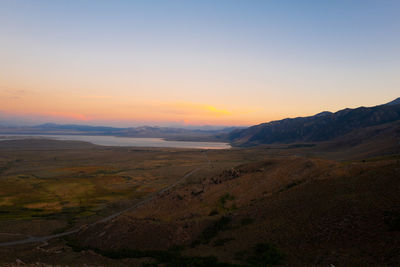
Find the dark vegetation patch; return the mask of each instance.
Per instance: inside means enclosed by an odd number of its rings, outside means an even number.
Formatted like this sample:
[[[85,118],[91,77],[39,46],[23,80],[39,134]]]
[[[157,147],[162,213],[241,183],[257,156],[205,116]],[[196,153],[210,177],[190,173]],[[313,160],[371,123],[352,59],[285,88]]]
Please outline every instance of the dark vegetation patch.
[[[229,194],[230,193],[227,193],[225,194],[219,198],[219,202],[220,204],[225,205],[228,200],[234,200],[235,198],[234,196]]]
[[[66,225],[63,227],[56,229],[51,233],[53,234],[59,234],[67,231],[74,227],[76,223],[76,218],[69,218]]]
[[[237,208],[235,203],[232,203],[229,208],[225,205],[230,201],[236,200],[234,199],[236,198],[232,195],[228,193],[227,193],[223,195],[218,199],[217,206],[217,210],[221,211],[223,213],[227,213],[225,212],[236,210]]]
[[[280,265],[284,263],[284,255],[274,246],[270,244],[266,243],[258,243],[253,247],[251,251],[240,251],[235,254],[235,258],[240,261],[244,262],[252,266],[267,266]]]
[[[16,219],[25,220],[35,219],[40,218],[48,220],[59,219],[64,219],[68,221],[79,217],[91,215],[96,214],[96,213],[91,206],[64,207],[58,211],[53,210],[49,210],[38,208],[15,207],[11,206],[0,206],[0,220]]]
[[[228,242],[236,239],[232,238],[219,238],[221,239],[217,239],[213,242],[213,246],[223,246]]]
[[[253,173],[257,173],[265,171],[265,169],[266,169],[275,165],[278,162],[275,160],[262,160],[264,161],[260,161],[248,163],[240,165],[235,168],[239,170],[241,174]]]
[[[133,178],[129,176],[125,175],[121,176],[123,178],[127,181],[131,181]]]
[[[218,184],[231,180],[238,178],[245,174],[259,173],[265,171],[265,169],[272,166],[276,164],[278,162],[275,160],[262,160],[264,161],[260,161],[242,164],[233,168],[223,170],[218,176],[215,176],[210,179],[210,182],[214,184]]]
[[[74,252],[80,252],[84,250],[91,250],[98,254],[108,258],[114,259],[135,258],[152,258],[154,262],[148,263],[144,263],[143,266],[160,266],[161,263],[163,266],[202,267],[239,267],[242,265],[236,265],[228,263],[219,262],[215,256],[199,257],[195,257],[183,256],[181,253],[182,247],[175,247],[168,250],[146,250],[146,251],[126,249],[114,250],[103,250],[96,248],[86,247],[82,247],[75,239],[69,238],[65,238],[67,245],[71,247]]]
[[[209,216],[214,216],[219,214],[218,210],[214,209],[210,211]]]
[[[218,235],[219,232],[224,231],[231,229],[231,224],[232,218],[227,216],[224,216],[219,219],[204,229],[202,233],[200,235],[197,240],[194,241],[190,246],[195,247],[200,244],[208,244],[211,239]]]
[[[400,154],[388,154],[390,155],[385,155],[374,157],[363,159],[360,161],[365,162],[373,162],[385,160],[398,160],[397,163],[399,163],[400,158]]]
[[[75,207],[63,207],[61,211],[59,212],[53,212],[43,211],[43,213],[39,213],[31,215],[33,217],[51,218],[52,219],[63,217],[64,218],[68,218],[71,220],[74,218],[87,215],[92,213],[92,211],[93,207],[87,206],[79,206]],[[40,212],[43,210],[37,209],[29,209],[32,211]]]
[[[46,213],[32,214],[31,217],[36,218],[43,218],[52,219],[56,218],[57,214],[52,212],[50,213]]]
[[[304,182],[302,181],[294,181],[286,185],[278,191],[281,192],[282,192],[294,187],[301,184],[302,183]]]
[[[93,174],[102,174],[104,175],[109,174],[116,174],[124,171],[126,170],[120,170],[104,169],[105,170],[101,169],[103,170],[98,170]]]
[[[11,168],[13,166],[13,162],[11,161],[6,163],[2,166],[0,166],[0,174]]]
[[[214,184],[219,184],[223,182],[235,179],[241,176],[241,170],[237,168],[232,168],[222,171],[218,176],[214,177],[211,178],[211,182]]]
[[[293,144],[291,145],[286,146],[288,147],[284,147],[287,149],[302,148],[314,147],[317,145],[313,144]]]
[[[247,218],[243,218],[241,221],[241,225],[243,226],[248,225],[254,222],[254,219],[252,218],[246,217]]]
[[[384,221],[390,231],[400,231],[400,212],[392,211],[386,211],[384,214]]]

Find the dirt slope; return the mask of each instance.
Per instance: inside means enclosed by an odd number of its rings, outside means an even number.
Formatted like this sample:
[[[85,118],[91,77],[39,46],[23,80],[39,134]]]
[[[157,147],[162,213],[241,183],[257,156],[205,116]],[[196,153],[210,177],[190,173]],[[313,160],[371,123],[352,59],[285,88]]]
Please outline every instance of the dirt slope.
[[[277,262],[289,266],[328,266],[332,263],[336,266],[360,266],[395,265],[400,262],[400,234],[399,230],[400,198],[400,164],[398,159],[365,162],[339,163],[333,161],[294,157],[267,159],[225,170],[216,175],[201,177],[177,188],[161,195],[155,200],[134,211],[123,215],[109,222],[84,229],[75,236],[75,242],[82,248],[100,249],[102,251],[117,251],[122,249],[139,250],[166,250],[181,245],[183,255],[194,257],[215,256],[219,261],[235,264],[254,265],[251,260],[254,247],[261,244],[272,244],[282,256]]]

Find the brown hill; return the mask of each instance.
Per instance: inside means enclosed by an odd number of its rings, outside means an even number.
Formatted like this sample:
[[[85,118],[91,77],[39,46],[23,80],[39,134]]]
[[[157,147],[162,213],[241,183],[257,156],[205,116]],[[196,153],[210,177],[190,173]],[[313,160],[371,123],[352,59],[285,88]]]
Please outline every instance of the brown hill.
[[[343,163],[326,160],[295,157],[277,157],[242,165],[210,175],[204,173],[195,179],[173,190],[164,193],[154,200],[109,222],[98,224],[80,231],[74,238],[74,248],[79,249],[95,249],[98,253],[111,257],[144,257],[153,258],[161,262],[174,264],[175,258],[161,257],[162,253],[180,245],[181,251],[177,260],[214,256],[221,262],[240,265],[263,266],[270,263],[283,264],[289,266],[370,266],[395,265],[400,262],[400,231],[399,227],[400,213],[400,165],[398,157],[375,161]],[[216,266],[227,266],[220,265],[208,258]]]

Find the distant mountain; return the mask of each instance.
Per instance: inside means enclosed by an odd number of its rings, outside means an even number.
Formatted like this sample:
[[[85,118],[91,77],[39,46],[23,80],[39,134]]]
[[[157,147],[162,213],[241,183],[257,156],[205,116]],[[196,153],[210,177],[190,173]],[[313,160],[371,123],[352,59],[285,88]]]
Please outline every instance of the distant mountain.
[[[101,132],[110,133],[116,131],[118,131],[126,128],[121,128],[102,126],[94,126],[84,125],[68,124],[64,124],[47,123],[39,125],[30,127],[33,129],[40,129],[45,130],[43,129],[52,130],[60,130],[58,131],[67,130],[79,131],[90,132]]]
[[[265,123],[240,130],[235,130],[229,134],[229,139],[232,144],[238,146],[251,146],[263,144],[284,143],[309,142],[328,141],[347,134],[355,130],[397,121],[400,120],[400,97],[398,99],[383,105],[372,107],[361,107],[354,109],[344,109],[334,113],[328,112],[324,112],[308,117],[291,118]]]
[[[126,128],[121,128],[102,126],[91,126],[87,125],[63,124],[47,123],[35,126],[0,126],[0,134],[7,134],[52,135],[102,135],[126,137],[163,138],[169,140],[194,141],[226,141],[227,134],[232,131],[240,128],[230,127],[219,129],[213,129],[207,126],[208,130],[198,129],[191,129],[167,127],[156,127],[146,126]]]

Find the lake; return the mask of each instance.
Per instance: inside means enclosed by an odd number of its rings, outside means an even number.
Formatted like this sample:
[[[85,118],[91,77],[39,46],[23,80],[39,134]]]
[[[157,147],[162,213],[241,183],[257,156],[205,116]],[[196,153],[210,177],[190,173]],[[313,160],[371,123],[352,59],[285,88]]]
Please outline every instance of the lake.
[[[8,140],[29,139],[35,138],[44,139],[66,140],[81,141],[89,142],[93,144],[107,146],[121,146],[144,147],[153,147],[176,148],[184,148],[207,149],[228,149],[232,147],[228,143],[216,142],[200,142],[178,141],[168,141],[161,138],[140,138],[126,137],[104,136],[76,135],[16,135],[18,134],[10,135],[2,134],[0,137],[0,141]]]

